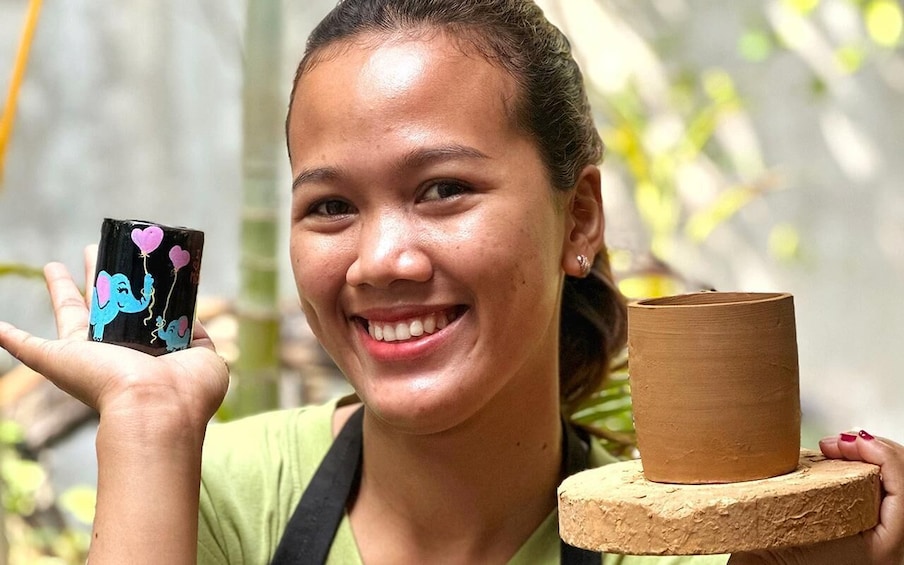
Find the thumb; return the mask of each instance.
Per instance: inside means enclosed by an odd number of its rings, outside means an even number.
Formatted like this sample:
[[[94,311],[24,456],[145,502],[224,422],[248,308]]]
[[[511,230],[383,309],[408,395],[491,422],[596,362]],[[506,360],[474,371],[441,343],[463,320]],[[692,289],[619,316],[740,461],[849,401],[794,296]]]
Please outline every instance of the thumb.
[[[54,368],[65,367],[76,369],[81,365],[79,361],[65,351],[66,345],[74,342],[51,341],[33,335],[6,322],[0,322],[0,346],[25,365],[46,378],[59,388],[83,402],[96,409],[96,405],[87,390],[79,390],[76,379],[68,379],[65,374],[59,376]]]

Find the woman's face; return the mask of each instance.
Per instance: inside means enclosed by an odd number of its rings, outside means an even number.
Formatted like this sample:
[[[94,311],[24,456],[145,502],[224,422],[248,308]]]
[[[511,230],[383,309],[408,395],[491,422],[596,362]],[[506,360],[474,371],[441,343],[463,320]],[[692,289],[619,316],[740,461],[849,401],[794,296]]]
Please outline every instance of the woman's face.
[[[475,53],[465,53],[442,33],[426,39],[378,38],[346,44],[305,73],[296,89],[289,129],[293,184],[291,258],[302,305],[310,326],[367,405],[385,422],[419,433],[449,429],[503,397],[510,403],[540,390],[555,396],[562,259],[568,224],[562,209],[565,197],[554,194],[535,143],[511,121],[516,88],[510,76]]]

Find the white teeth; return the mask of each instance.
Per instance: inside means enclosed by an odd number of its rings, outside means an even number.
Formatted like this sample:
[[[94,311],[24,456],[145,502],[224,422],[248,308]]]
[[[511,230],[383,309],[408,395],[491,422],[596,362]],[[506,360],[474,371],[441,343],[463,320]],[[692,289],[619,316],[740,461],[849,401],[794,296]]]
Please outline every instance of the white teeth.
[[[446,327],[449,323],[446,313],[438,312],[420,318],[416,318],[402,322],[388,323],[368,322],[368,332],[374,340],[388,342],[409,340],[413,337],[419,337],[425,334],[431,334]]]

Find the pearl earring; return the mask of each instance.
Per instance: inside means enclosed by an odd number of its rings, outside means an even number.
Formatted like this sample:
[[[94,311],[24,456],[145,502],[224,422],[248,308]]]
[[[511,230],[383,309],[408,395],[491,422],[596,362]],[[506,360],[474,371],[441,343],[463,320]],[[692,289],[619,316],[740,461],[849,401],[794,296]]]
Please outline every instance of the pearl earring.
[[[591,263],[587,256],[582,254],[577,255],[577,260],[579,265],[581,276],[584,277],[588,275],[591,269]]]

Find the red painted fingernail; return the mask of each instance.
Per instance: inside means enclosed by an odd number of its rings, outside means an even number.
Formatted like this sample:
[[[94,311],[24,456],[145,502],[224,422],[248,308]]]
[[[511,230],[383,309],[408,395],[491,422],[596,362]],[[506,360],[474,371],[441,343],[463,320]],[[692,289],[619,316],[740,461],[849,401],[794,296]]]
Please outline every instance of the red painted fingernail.
[[[865,440],[871,440],[875,439],[873,435],[870,434],[864,430],[860,430],[858,433],[859,437],[863,438]]]
[[[857,435],[856,434],[848,433],[841,433],[840,436],[840,440],[844,442],[852,442],[856,441],[857,437]]]

